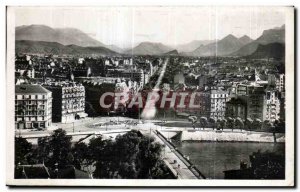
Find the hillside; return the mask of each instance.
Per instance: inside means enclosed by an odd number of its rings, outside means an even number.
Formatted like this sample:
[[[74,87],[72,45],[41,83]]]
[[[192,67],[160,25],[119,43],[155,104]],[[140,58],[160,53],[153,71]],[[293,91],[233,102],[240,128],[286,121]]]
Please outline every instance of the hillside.
[[[284,43],[285,41],[285,27],[284,25],[282,26],[283,27],[266,30],[263,33],[260,37],[248,44],[247,44],[237,51],[230,54],[230,55],[235,56],[245,56],[250,55],[255,52],[259,45],[264,45],[272,43]]]
[[[192,41],[188,43],[175,46],[174,48],[180,52],[191,52],[193,51],[202,45],[206,45],[211,43],[214,41],[212,40],[195,40],[193,41]]]
[[[285,45],[282,43],[269,43],[271,44],[263,45],[258,45],[258,47],[256,51],[249,56],[252,58],[270,58],[281,59],[285,57]]]
[[[177,50],[173,50],[169,52],[162,54],[165,56],[178,56],[179,54]]]
[[[199,47],[195,50],[193,52],[187,53],[187,55],[196,56],[214,56],[218,55],[219,56],[223,56],[238,50],[243,46],[243,43],[240,42],[239,39],[234,36],[231,34],[216,42],[208,44],[209,45],[203,45]]]
[[[93,46],[96,47],[105,47],[106,45],[94,39],[80,30],[72,28],[53,28],[43,25],[30,25],[28,26],[22,26],[16,27],[16,37],[15,35],[16,40],[23,40],[38,41],[55,42],[59,43],[63,45],[68,45],[72,44],[85,47]]]
[[[160,55],[173,50],[169,47],[161,43],[143,42],[141,43],[132,49],[126,51],[125,54],[132,55]]]
[[[249,36],[245,35],[240,38],[239,39],[240,42],[244,45],[245,45],[252,42],[253,41]]]
[[[68,45],[66,46],[56,42],[35,41],[19,40],[20,41],[16,41],[16,48],[15,46],[16,53],[38,54],[51,54],[60,55],[64,54],[71,55],[95,55],[99,56],[112,55],[117,55],[119,54],[115,52],[108,49],[104,47],[83,47],[75,45]]]

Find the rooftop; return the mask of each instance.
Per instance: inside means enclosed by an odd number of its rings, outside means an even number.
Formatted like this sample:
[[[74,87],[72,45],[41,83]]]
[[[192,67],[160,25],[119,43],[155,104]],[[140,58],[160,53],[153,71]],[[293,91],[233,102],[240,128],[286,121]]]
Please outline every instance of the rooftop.
[[[15,93],[26,94],[24,93],[33,94],[37,93],[41,94],[45,94],[50,93],[52,92],[48,90],[40,85],[23,84],[19,85],[16,85],[15,88]]]

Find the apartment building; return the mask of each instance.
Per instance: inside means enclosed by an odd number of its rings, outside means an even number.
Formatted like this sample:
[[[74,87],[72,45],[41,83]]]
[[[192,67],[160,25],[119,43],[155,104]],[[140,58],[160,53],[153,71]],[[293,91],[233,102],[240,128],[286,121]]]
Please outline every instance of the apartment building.
[[[211,102],[210,117],[213,118],[217,119],[221,119],[225,117],[226,105],[227,100],[228,102],[228,91],[220,90],[211,90],[211,98],[210,96]]]
[[[85,113],[85,90],[84,86],[80,83],[71,82],[67,81],[63,81],[59,82],[50,82],[43,84],[43,86],[52,92],[53,98],[53,111],[52,116],[53,122],[58,122],[67,123],[72,122],[76,119],[87,116]]]
[[[266,93],[266,108],[265,112],[266,112],[265,116],[265,120],[270,120],[268,121],[274,122],[275,120],[279,120],[280,116],[280,101],[278,97],[278,92],[273,90],[267,90]]]
[[[15,127],[18,129],[30,129],[34,128],[39,129],[44,129],[50,127],[52,122],[52,93],[48,90],[40,85],[21,84],[15,86]]]

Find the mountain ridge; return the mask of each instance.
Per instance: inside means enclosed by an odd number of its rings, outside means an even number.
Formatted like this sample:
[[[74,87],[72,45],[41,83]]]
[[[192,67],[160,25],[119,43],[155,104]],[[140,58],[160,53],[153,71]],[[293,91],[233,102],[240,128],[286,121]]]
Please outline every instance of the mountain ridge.
[[[92,47],[90,46],[99,47],[105,47],[106,45],[99,41],[91,37],[85,33],[78,29],[74,28],[52,28],[48,26],[44,25],[29,25],[25,26],[22,26],[16,27],[15,33],[16,31],[15,39],[18,40],[40,41],[52,42],[56,42],[61,44],[64,45],[68,45],[72,44],[84,47]]]
[[[285,57],[285,46],[283,43],[279,43],[275,42],[276,43],[265,44],[267,45],[259,44],[255,52],[250,55],[249,56],[249,57],[254,58],[270,58],[281,59]]]
[[[264,45],[272,43],[285,43],[285,26],[283,25],[284,26],[274,28],[272,29],[264,30],[261,36],[260,36],[255,40],[245,45],[235,52],[234,52],[228,55],[235,56],[245,56],[250,55],[255,52],[258,47],[260,44]]]
[[[220,56],[224,56],[235,51],[236,51],[243,46],[243,43],[239,41],[239,39],[233,35],[231,34],[228,35],[222,39],[217,41],[203,46],[203,45],[199,47],[195,50],[194,51],[189,53],[184,53],[190,56],[214,56],[218,55]]]
[[[125,54],[134,55],[160,55],[168,52],[173,50],[172,48],[165,45],[159,42],[153,42],[145,41],[140,43],[136,46],[135,47],[124,52]]]
[[[71,55],[93,55],[102,56],[115,55],[119,55],[119,53],[112,51],[111,50],[104,47],[83,47],[76,45],[73,44],[69,45],[65,45],[55,42],[39,41],[21,40],[17,40],[16,43],[15,49],[16,53],[37,54],[43,54],[64,55],[62,54]]]

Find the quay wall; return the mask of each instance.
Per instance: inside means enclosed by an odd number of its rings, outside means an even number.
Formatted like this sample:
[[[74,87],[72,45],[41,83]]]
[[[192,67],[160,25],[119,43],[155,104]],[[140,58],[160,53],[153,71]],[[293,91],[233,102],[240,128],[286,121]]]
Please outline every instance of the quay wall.
[[[285,141],[285,134],[281,133],[276,133],[274,138],[273,133],[259,132],[247,132],[249,131],[241,132],[232,132],[228,131],[224,132],[210,131],[200,131],[182,130],[184,131],[178,131],[178,135],[181,132],[181,141],[196,141],[201,142],[199,141],[216,142],[258,142],[273,143],[275,142],[280,143],[284,143]],[[168,135],[168,131],[161,131],[161,132],[166,138]]]

